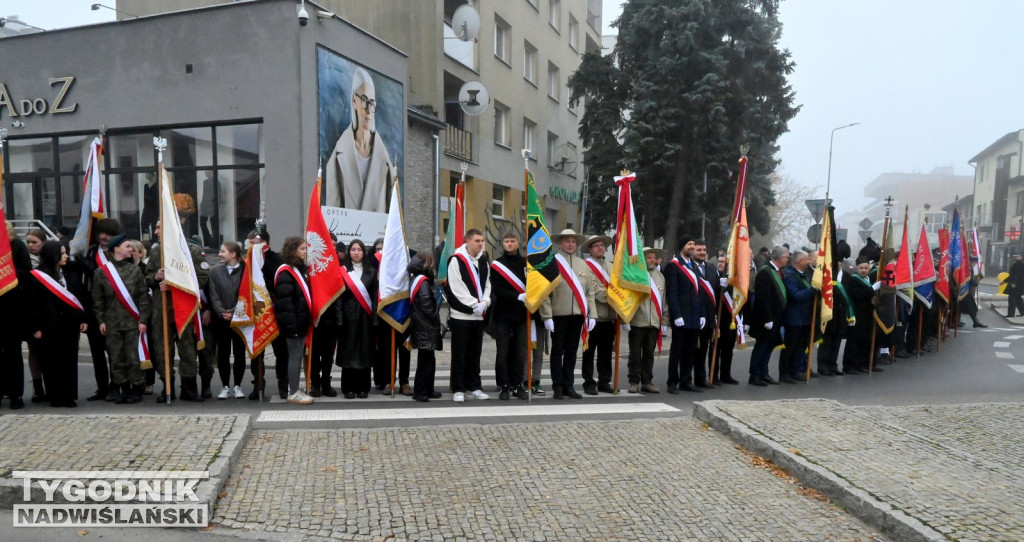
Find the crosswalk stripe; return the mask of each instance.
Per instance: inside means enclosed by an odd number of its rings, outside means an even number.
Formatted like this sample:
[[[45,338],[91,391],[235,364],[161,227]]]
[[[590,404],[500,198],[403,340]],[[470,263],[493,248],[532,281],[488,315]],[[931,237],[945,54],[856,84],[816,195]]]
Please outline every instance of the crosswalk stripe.
[[[1004,359],[1014,359],[1014,355],[1012,353],[1003,351],[996,351],[995,354],[997,358]]]
[[[419,419],[486,417],[568,416],[587,415],[666,413],[679,412],[678,409],[663,403],[633,403],[624,405],[620,404],[593,404],[529,405],[482,407],[453,406],[441,408],[398,408],[376,409],[318,410],[313,409],[297,410],[274,410],[262,411],[256,422],[297,422]]]
[[[1020,365],[1008,364],[1009,367],[1013,370],[1019,373],[1024,374],[1024,365]]]
[[[317,403],[339,403],[343,402],[351,404],[374,403],[385,403],[395,401],[412,401],[411,397],[407,397],[400,394],[394,396],[375,393],[364,399],[346,399],[341,396],[331,398],[322,396],[313,399]],[[605,399],[633,399],[648,396],[644,394],[628,394],[625,389],[621,389],[619,394],[615,395],[604,393],[591,397]],[[544,395],[534,395],[532,401],[547,401],[554,397],[550,390]],[[287,403],[286,399],[279,397],[275,393],[268,402],[281,404]],[[433,402],[452,402],[452,393],[445,393],[443,399],[434,399]],[[488,392],[491,401],[498,401],[498,392]],[[513,397],[510,401],[514,404],[527,403]],[[467,395],[466,401],[476,402]]]
[[[1011,343],[1007,341],[997,341],[993,343],[993,347],[996,348],[1009,348]]]
[[[1005,337],[1003,337],[1007,340],[1016,340],[1022,338],[1024,338],[1024,335],[1009,335]]]

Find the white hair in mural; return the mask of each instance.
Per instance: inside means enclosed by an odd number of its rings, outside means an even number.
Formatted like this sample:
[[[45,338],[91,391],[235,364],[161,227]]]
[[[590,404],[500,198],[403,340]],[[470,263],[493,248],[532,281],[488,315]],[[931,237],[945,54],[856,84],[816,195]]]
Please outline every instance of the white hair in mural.
[[[350,96],[354,97],[360,94],[366,95],[371,94],[375,96],[376,92],[374,84],[369,73],[363,67],[355,67],[352,80]],[[352,126],[358,126],[358,118],[356,109],[353,107],[350,112]],[[375,126],[368,127],[371,132],[375,132]],[[360,93],[361,87],[364,90]]]

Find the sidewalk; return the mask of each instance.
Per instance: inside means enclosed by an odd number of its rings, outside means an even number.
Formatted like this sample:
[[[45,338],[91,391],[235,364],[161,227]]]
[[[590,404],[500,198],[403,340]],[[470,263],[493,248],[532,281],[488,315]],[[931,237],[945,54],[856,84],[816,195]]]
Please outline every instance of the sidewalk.
[[[904,407],[849,407],[829,400],[793,400],[764,403],[713,401],[695,404],[695,415],[750,450],[778,463],[804,484],[816,488],[871,525],[900,540],[1024,540],[1024,440],[1024,403]]]

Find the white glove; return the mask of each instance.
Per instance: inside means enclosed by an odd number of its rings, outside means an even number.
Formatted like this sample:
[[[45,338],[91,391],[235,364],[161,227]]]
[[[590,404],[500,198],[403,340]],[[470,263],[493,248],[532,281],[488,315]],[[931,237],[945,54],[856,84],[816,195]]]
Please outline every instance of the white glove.
[[[669,331],[669,327],[667,326],[662,326],[661,329],[662,334],[667,334]]]
[[[720,280],[720,286],[724,288],[728,286],[728,278],[725,277],[721,277]]]
[[[881,282],[880,281],[876,281],[872,286],[873,290],[877,292],[878,291],[879,291],[881,286]]]
[[[856,324],[856,318],[854,317],[850,319],[848,323],[849,326],[855,326]]]
[[[704,328],[706,324],[706,319],[707,318],[701,317],[699,322],[700,326],[700,329],[704,329]]]
[[[480,304],[479,302],[474,305],[473,310],[473,314],[476,316],[482,316],[485,311],[485,307],[481,302]]]
[[[549,332],[553,333],[555,329],[554,323],[552,319],[548,319],[544,320],[544,328]]]
[[[768,322],[764,324],[764,328],[767,330],[772,330],[773,328],[773,322]]]
[[[524,293],[522,293],[517,296],[518,301],[523,302],[525,302],[526,294]]]
[[[587,320],[587,331],[589,332],[593,330],[596,325],[596,319],[591,318]]]
[[[631,330],[631,326],[627,323],[623,323],[625,324],[622,324],[622,328],[624,331],[628,332]]]
[[[684,320],[681,318],[677,318],[673,321],[673,325],[676,327],[683,327],[684,325]]]

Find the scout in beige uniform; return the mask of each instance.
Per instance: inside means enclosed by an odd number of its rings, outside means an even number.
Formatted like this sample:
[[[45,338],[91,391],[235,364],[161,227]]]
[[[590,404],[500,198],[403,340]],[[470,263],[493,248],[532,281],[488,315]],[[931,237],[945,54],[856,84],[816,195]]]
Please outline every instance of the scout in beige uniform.
[[[643,249],[650,278],[651,293],[638,309],[629,324],[623,326],[628,331],[629,353],[627,365],[629,386],[628,393],[636,393],[640,391],[647,393],[659,393],[659,389],[652,384],[655,349],[660,347],[662,337],[668,330],[668,315],[663,306],[666,292],[665,279],[661,272],[656,269],[660,251],[650,247]]]
[[[600,392],[615,393],[610,383],[612,378],[612,355],[614,346],[615,322],[617,315],[607,302],[607,292],[612,266],[611,260],[605,257],[607,249],[612,243],[612,238],[602,235],[594,235],[581,245],[581,251],[590,255],[584,260],[590,271],[594,290],[596,318],[597,322],[590,339],[590,347],[582,353],[582,375],[584,382],[584,394],[596,395]],[[597,380],[594,379],[594,365],[595,352],[597,359]]]

